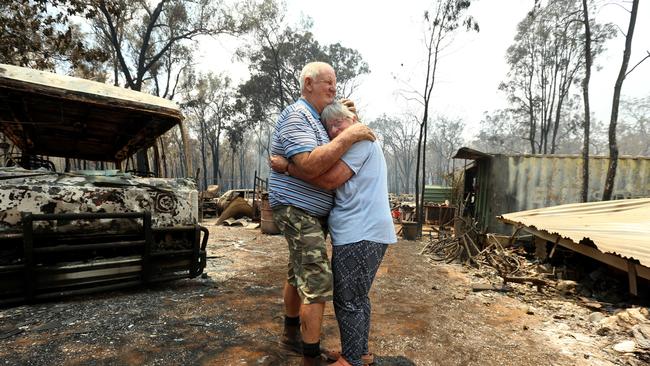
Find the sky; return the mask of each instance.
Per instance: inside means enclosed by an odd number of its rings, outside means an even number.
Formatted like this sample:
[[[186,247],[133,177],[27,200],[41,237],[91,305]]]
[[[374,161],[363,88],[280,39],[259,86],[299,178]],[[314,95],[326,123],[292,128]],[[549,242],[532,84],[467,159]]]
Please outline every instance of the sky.
[[[288,0],[288,20],[295,23],[302,16],[309,16],[313,21],[312,33],[321,44],[340,43],[344,46],[358,50],[369,65],[371,73],[362,77],[360,86],[353,96],[363,118],[369,121],[383,114],[402,115],[418,109],[417,105],[407,100],[410,91],[423,89],[425,48],[424,50],[422,15],[432,1],[414,0],[402,1],[342,0],[314,1]],[[460,32],[450,47],[445,50],[440,61],[429,112],[464,120],[467,126],[464,137],[470,139],[478,130],[483,114],[506,106],[505,94],[497,90],[499,83],[505,80],[508,69],[505,59],[506,50],[512,44],[518,24],[532,6],[534,0],[474,0],[469,10],[481,27],[479,33]],[[625,37],[621,35],[607,44],[608,51],[594,61],[598,70],[593,71],[590,90],[592,110],[599,121],[609,121],[614,84],[622,61]],[[641,0],[634,35],[630,69],[650,51],[650,2]],[[221,41],[204,56],[214,72],[222,62],[235,78],[246,78],[246,66],[227,58],[234,50],[236,43]],[[623,85],[623,96],[643,97],[650,96],[650,58],[627,77]],[[617,5],[604,5],[595,16],[598,22],[610,21],[627,31],[629,13]]]

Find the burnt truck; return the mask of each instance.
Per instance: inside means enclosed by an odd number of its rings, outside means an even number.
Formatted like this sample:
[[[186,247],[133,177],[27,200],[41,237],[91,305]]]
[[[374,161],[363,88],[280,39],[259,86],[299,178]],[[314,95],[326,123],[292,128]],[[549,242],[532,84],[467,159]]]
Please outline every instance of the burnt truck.
[[[124,172],[125,162],[137,152],[154,146],[156,139],[173,128],[180,128],[183,141],[187,147],[187,134],[178,105],[168,100],[143,93],[82,79],[8,65],[0,64],[0,130],[5,140],[0,148],[0,294],[0,305],[28,302],[123,288],[198,276],[205,268],[208,230],[198,224],[198,193],[195,180],[185,178],[159,178]],[[58,169],[51,160],[55,157],[61,160],[104,162],[113,169],[85,170]],[[185,169],[191,171],[191,161],[186,158]]]

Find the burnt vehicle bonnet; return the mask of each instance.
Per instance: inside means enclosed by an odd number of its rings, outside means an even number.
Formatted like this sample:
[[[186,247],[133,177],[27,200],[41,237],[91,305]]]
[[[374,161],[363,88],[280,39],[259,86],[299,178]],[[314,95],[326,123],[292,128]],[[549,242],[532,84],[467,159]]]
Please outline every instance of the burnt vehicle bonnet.
[[[20,233],[23,228],[22,215],[27,212],[37,214],[149,212],[151,213],[152,227],[158,228],[193,225],[198,224],[198,194],[195,183],[191,180],[182,178],[144,178],[117,171],[83,171],[64,173],[52,172],[44,169],[36,170],[28,170],[18,167],[2,167],[0,171],[1,188],[0,193],[0,236],[4,233]],[[88,232],[118,232],[134,231],[133,220],[102,219],[89,222],[81,220],[68,221],[42,221],[37,223],[35,230],[42,232],[71,232],[81,230]]]

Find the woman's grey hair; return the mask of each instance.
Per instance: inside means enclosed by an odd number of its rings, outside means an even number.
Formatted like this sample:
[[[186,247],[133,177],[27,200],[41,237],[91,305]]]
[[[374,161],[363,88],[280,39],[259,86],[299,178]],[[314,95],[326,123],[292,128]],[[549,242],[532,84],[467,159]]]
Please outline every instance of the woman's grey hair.
[[[324,62],[315,61],[317,62],[311,62],[305,65],[301,71],[299,80],[299,84],[301,93],[302,93],[304,86],[306,77],[309,77],[313,79],[318,76],[325,66],[331,66]]]
[[[352,118],[355,116],[354,113],[349,110],[345,105],[340,102],[336,101],[331,104],[327,105],[323,110],[321,114],[321,121],[326,122],[334,119],[343,118]]]

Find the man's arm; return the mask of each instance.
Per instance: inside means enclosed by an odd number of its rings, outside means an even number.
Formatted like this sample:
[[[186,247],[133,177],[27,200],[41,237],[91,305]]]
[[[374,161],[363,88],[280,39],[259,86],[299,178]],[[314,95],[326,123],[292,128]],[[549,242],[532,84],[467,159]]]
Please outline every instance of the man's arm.
[[[346,163],[341,160],[338,160],[333,167],[323,174],[315,178],[308,178],[294,164],[290,162],[282,156],[274,155],[269,158],[270,167],[275,171],[279,173],[287,173],[292,176],[307,182],[318,187],[329,190],[334,190],[351,178],[354,173]]]
[[[313,178],[309,178],[303,175],[302,171],[293,163],[290,162],[287,167],[287,172],[292,176],[307,182],[318,187],[329,190],[333,190],[342,185],[354,175],[354,173],[344,161],[338,159],[332,167],[320,176]]]
[[[308,182],[312,179],[320,176],[327,172],[355,142],[366,140],[375,141],[375,137],[371,129],[360,123],[356,123],[347,128],[338,136],[329,143],[324,145],[319,146],[310,152],[299,153],[291,157],[291,161],[295,166],[293,169],[297,172],[299,169],[301,177],[297,175],[292,175]]]

